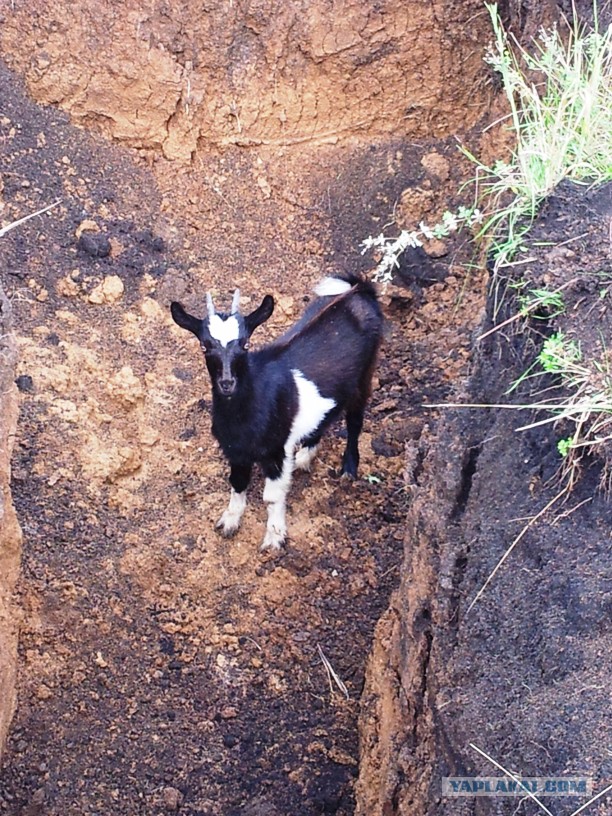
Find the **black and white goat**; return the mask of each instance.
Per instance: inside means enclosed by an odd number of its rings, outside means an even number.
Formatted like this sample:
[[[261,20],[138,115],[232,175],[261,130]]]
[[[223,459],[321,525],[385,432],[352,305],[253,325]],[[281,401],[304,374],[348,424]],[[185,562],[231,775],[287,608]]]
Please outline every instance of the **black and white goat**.
[[[187,313],[179,302],[171,303],[172,317],[179,326],[193,333],[200,341],[212,383],[212,430],[230,464],[231,498],[217,525],[226,537],[238,531],[246,504],[246,492],[254,463],[260,463],[266,478],[263,498],[268,506],[267,528],[262,549],[279,549],[286,539],[286,500],[294,467],[308,471],[323,432],[338,417],[346,411],[347,441],[342,463],[342,473],[355,478],[359,460],[358,443],[382,330],[382,317],[375,290],[371,283],[354,276],[324,278],[315,289],[318,298],[308,307],[302,318],[281,337],[258,351],[248,352],[248,345],[253,331],[270,317],[274,308],[273,296],[266,295],[259,307],[244,317],[239,312],[239,290],[235,292],[230,313],[216,313],[210,293],[207,297],[207,317],[199,319]]]

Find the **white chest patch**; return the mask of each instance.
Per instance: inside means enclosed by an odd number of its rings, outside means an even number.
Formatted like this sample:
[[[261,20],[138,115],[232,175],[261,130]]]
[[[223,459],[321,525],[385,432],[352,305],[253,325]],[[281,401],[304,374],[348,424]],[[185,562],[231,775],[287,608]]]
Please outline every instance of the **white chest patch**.
[[[298,411],[294,419],[286,447],[293,449],[297,443],[309,436],[320,424],[324,418],[336,405],[333,399],[323,397],[313,382],[305,378],[299,370],[295,369],[292,372],[298,391],[299,400]]]
[[[225,348],[230,342],[239,339],[239,325],[236,316],[231,316],[224,320],[220,316],[215,314],[209,321],[208,327],[212,338],[219,342]]]

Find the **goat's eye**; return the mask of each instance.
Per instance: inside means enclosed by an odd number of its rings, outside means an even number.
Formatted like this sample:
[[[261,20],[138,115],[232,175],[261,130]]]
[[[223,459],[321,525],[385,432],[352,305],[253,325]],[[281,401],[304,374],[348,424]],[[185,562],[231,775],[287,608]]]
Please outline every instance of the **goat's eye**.
[[[245,350],[248,350],[250,345],[248,341],[244,341],[242,344],[242,348]]]

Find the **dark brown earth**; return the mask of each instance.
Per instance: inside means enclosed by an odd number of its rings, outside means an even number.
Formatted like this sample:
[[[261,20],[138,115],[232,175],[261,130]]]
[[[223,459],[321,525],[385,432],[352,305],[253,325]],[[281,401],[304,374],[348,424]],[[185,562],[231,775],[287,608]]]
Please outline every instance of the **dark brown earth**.
[[[476,752],[474,745],[505,768],[524,777],[580,776],[592,781],[594,795],[608,786],[612,768],[610,753],[610,685],[612,560],[610,499],[600,486],[609,484],[610,453],[607,443],[581,460],[578,484],[539,518],[535,518],[562,492],[561,459],[555,444],[574,430],[566,421],[518,432],[518,427],[546,417],[545,413],[491,409],[446,411],[434,438],[422,437],[418,446],[423,466],[414,473],[401,584],[378,628],[362,703],[361,760],[357,814],[427,814],[535,813],[532,800],[441,798],[443,776],[500,776],[498,769]],[[612,254],[611,249],[612,185],[594,192],[565,183],[547,202],[529,237],[526,258],[500,281],[501,306],[495,324],[518,314],[517,287],[554,290],[563,286],[565,312],[553,318],[544,308],[475,342],[472,371],[458,402],[486,404],[529,404],[545,395],[560,401],[565,396],[554,377],[527,381],[510,396],[505,392],[531,365],[544,339],[559,331],[579,343],[585,360],[598,359],[609,381],[612,319]],[[591,797],[543,798],[555,816],[571,814]],[[476,604],[469,608],[488,577],[518,536],[522,536]],[[601,815],[610,813],[609,794],[584,811]],[[477,335],[482,335],[494,325],[490,312]]]

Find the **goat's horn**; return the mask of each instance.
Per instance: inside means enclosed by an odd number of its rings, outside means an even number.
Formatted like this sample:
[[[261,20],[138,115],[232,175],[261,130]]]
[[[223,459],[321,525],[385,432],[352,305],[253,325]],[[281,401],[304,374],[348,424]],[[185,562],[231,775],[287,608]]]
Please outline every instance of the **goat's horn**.
[[[211,294],[209,291],[206,295],[207,308],[209,319],[211,319],[215,314],[215,310]]]
[[[237,313],[239,309],[240,295],[240,289],[237,288],[234,293],[232,303],[231,310],[231,314]]]

